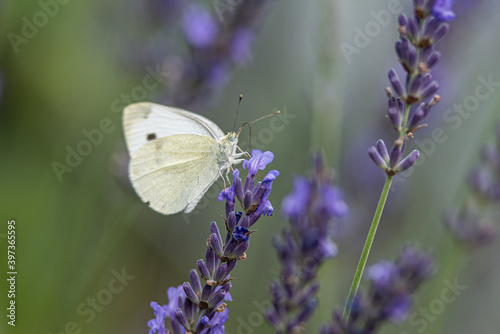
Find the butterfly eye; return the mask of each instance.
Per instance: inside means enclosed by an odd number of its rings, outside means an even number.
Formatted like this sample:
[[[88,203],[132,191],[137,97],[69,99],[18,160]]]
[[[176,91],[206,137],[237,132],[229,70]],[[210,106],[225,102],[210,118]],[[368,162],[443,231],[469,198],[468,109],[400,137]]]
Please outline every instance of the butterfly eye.
[[[228,136],[229,141],[234,142],[236,140],[236,136],[235,133],[229,133]]]

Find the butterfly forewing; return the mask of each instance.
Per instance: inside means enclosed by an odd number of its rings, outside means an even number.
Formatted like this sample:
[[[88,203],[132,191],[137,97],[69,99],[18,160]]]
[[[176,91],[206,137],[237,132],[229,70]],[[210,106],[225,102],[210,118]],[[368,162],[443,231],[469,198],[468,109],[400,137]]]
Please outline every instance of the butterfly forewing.
[[[183,210],[187,213],[192,211],[203,195],[219,176],[219,164],[213,150],[219,145],[215,139],[203,136],[190,134],[183,134],[165,137],[148,142],[142,146],[132,157],[130,165],[130,178],[136,191],[144,202],[149,202],[153,209],[164,214],[172,214]]]
[[[132,157],[141,146],[153,140],[169,136],[183,134],[194,134],[213,138],[217,140],[225,135],[216,124],[202,116],[180,109],[147,102],[142,102],[127,106],[124,110],[124,126],[128,150]]]

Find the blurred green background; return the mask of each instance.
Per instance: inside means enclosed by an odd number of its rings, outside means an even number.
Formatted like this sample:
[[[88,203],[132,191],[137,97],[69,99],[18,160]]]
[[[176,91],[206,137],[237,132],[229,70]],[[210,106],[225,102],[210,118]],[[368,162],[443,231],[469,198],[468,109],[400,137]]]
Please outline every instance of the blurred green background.
[[[181,45],[182,34],[174,21],[166,31],[150,24],[143,11],[139,20],[137,6],[154,0],[98,1],[66,1],[33,36],[15,44],[10,33],[21,35],[24,24],[43,8],[39,1],[8,1],[1,2],[0,66],[2,93],[0,104],[0,201],[1,333],[91,333],[146,333],[148,320],[154,317],[149,302],[166,303],[166,289],[187,282],[189,271],[203,255],[211,221],[223,222],[224,206],[214,198],[223,185],[219,181],[191,215],[163,216],[149,209],[131,189],[126,178],[126,152],[120,112],[114,112],[114,101],[143,83],[148,70],[162,64],[161,50]],[[259,220],[246,261],[238,265],[234,277],[227,333],[273,333],[258,308],[269,300],[268,284],[279,268],[270,240],[286,223],[279,215],[280,200],[292,189],[292,176],[308,172],[311,150],[322,148],[330,165],[337,170],[338,184],[343,187],[352,212],[337,236],[340,254],[321,269],[320,305],[307,332],[316,332],[318,322],[329,321],[332,307],[341,305],[350,284],[384,178],[365,152],[379,137],[389,141],[394,135],[385,116],[387,71],[397,66],[393,46],[398,34],[396,16],[349,59],[341,53],[341,42],[352,44],[357,28],[364,29],[366,24],[375,20],[374,14],[387,9],[387,1],[271,1],[253,45],[251,60],[235,68],[226,87],[197,109],[227,132],[232,128],[238,95],[244,94],[238,124],[278,110],[286,110],[283,127],[272,131],[270,118],[252,126],[253,147],[274,151],[276,159],[270,167],[280,171],[271,198],[276,215]],[[477,163],[478,149],[482,142],[491,141],[500,103],[498,88],[456,127],[441,117],[447,110],[474,93],[480,76],[500,82],[498,4],[494,1],[456,1],[457,19],[451,23],[451,32],[438,46],[444,56],[435,73],[441,85],[442,101],[427,121],[431,125],[417,134],[410,148],[418,148],[437,126],[446,132],[446,142],[422,148],[424,160],[404,182],[397,182],[389,198],[369,264],[383,258],[394,259],[401,246],[410,240],[435,253],[441,272],[421,289],[416,299],[416,309],[428,306],[455,277],[468,288],[423,328],[407,324],[384,326],[383,333],[497,333],[500,326],[499,241],[473,254],[459,249],[441,223],[443,212],[462,200],[468,170]],[[7,220],[16,219],[17,282],[16,289],[16,328],[7,325],[6,242]],[[104,118],[110,121],[109,130],[82,160],[59,178],[53,169],[54,161],[66,165],[67,146],[74,150],[85,137],[83,132],[98,128]],[[168,72],[165,83],[147,92],[146,101],[162,102],[168,88]],[[129,276],[117,293],[105,294],[113,277],[123,271]],[[157,62],[133,59],[157,46]],[[92,309],[87,303],[98,296],[108,300]],[[199,1],[209,9],[215,2]],[[408,10],[410,1],[400,2]]]

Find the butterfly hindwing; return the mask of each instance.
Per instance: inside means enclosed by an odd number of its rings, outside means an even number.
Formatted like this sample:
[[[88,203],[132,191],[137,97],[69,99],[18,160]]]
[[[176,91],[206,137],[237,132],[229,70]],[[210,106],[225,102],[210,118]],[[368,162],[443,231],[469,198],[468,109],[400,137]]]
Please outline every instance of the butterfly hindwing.
[[[129,172],[131,181],[136,191],[144,202],[149,202],[153,209],[164,214],[172,214],[183,210],[187,213],[192,211],[203,195],[219,176],[219,165],[214,150],[218,144],[215,139],[195,134],[178,134],[152,140],[144,144],[132,155]]]

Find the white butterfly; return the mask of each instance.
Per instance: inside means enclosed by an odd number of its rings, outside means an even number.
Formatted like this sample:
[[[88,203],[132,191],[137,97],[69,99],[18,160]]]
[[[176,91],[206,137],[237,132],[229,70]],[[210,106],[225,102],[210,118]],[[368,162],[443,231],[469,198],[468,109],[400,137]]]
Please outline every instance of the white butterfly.
[[[192,211],[212,184],[222,175],[222,171],[226,170],[234,164],[240,163],[243,159],[238,159],[245,153],[240,150],[241,154],[236,152],[238,139],[236,133],[230,131],[226,136],[216,124],[206,118],[191,112],[180,109],[147,102],[128,105],[124,110],[124,128],[128,150],[131,158],[129,168],[129,176],[135,190],[144,202],[149,202],[151,208],[163,214],[173,214],[184,210],[185,214]]]

